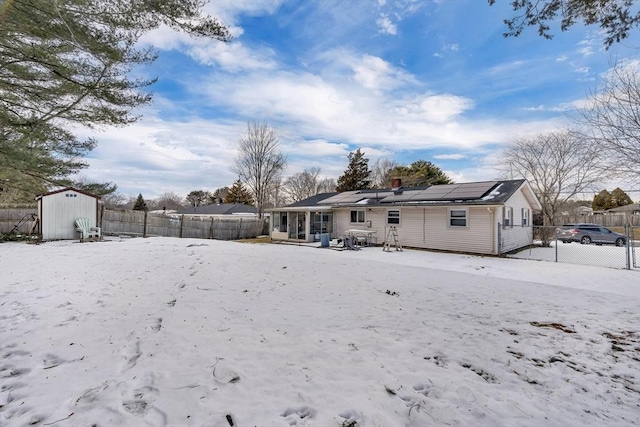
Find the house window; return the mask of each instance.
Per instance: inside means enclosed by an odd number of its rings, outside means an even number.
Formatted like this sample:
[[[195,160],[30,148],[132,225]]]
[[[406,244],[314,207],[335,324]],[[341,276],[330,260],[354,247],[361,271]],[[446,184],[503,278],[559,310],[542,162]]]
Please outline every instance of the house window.
[[[463,209],[450,209],[449,212],[449,226],[454,227],[467,227],[467,210]]]
[[[400,223],[400,211],[398,210],[391,210],[387,211],[387,224],[390,225],[399,225]]]
[[[365,221],[365,211],[363,210],[352,210],[350,213],[350,222],[353,223],[364,223]]]
[[[503,207],[504,228],[508,227],[511,228],[513,227],[513,208],[507,207]]]
[[[288,215],[287,212],[282,212],[280,213],[279,230],[281,232],[287,232],[287,219]],[[274,220],[274,224],[276,224],[275,222]]]
[[[523,208],[522,211],[522,226],[528,226],[529,224],[529,209],[527,208]]]

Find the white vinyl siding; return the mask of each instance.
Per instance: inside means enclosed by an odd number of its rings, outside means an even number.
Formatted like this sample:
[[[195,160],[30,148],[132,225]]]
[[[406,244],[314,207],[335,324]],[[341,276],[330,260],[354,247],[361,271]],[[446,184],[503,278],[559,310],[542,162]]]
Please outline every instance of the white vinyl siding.
[[[467,215],[467,227],[448,227],[449,211],[447,207],[403,207],[401,211],[402,219],[402,228],[398,228],[398,234],[400,242],[403,246],[438,250],[468,252],[489,254],[493,253],[493,236],[491,232],[495,233],[490,214],[486,207],[470,207],[466,209]],[[378,242],[383,243],[387,235],[378,233]]]
[[[533,236],[531,227],[523,225],[522,221],[524,217],[523,215],[513,215],[513,212],[523,212],[523,208],[530,212],[530,206],[522,191],[516,191],[513,195],[507,202],[508,206],[505,210],[511,210],[511,225],[504,227],[500,230],[500,249],[502,253],[506,252],[526,246],[532,243]]]

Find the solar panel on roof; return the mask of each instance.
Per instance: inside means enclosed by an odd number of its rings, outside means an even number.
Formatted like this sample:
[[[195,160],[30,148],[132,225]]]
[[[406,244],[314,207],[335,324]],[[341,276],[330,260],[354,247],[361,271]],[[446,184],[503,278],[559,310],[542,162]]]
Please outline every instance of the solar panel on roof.
[[[331,197],[322,201],[322,203],[334,204],[335,203],[354,203],[366,198],[367,198],[367,194],[362,194],[357,191],[352,191],[348,192],[342,193]]]
[[[403,202],[428,201],[472,200],[481,198],[487,192],[496,185],[496,182],[481,182],[483,183],[460,184],[453,184],[435,185],[426,189],[418,190],[404,190],[402,193],[394,194],[384,198],[384,202]]]
[[[447,195],[448,198],[459,199],[472,199],[481,197],[496,184],[492,182],[486,182],[484,183],[464,184],[460,184],[460,186]]]

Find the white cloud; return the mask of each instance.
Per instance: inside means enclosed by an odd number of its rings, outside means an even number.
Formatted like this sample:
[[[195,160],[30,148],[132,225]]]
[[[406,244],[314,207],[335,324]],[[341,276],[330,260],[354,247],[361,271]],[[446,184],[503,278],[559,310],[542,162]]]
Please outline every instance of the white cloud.
[[[468,156],[461,154],[441,154],[440,155],[436,155],[432,156],[436,159],[441,160],[459,160],[464,159]]]
[[[390,19],[387,15],[381,14],[376,21],[377,27],[378,25],[379,30],[382,34],[393,35],[397,35],[397,27]]]
[[[354,79],[364,87],[368,89],[377,90],[387,90],[394,89],[399,86],[414,80],[412,76],[400,69],[394,67],[389,63],[378,57],[368,55],[364,55],[359,62],[352,64],[354,73]]]
[[[420,96],[406,102],[401,102],[396,105],[395,110],[398,115],[410,118],[422,119],[431,122],[443,123],[451,120],[465,111],[473,108],[473,101],[467,98],[448,94],[437,95],[431,94]]]
[[[191,45],[188,49],[189,55],[202,64],[211,65],[216,64],[229,71],[234,71],[258,69],[274,69],[277,65],[275,59],[276,53],[270,48],[254,49],[250,49],[238,41],[234,41],[227,43],[199,40]]]
[[[510,73],[515,70],[523,68],[524,62],[519,60],[513,61],[501,64],[495,66],[490,68],[489,73],[492,74],[497,74]]]
[[[585,57],[589,56],[593,54],[593,50],[591,46],[586,46],[579,49],[578,48],[578,53]]]
[[[564,112],[573,111],[583,106],[584,104],[584,100],[578,100],[567,103],[562,103],[554,106],[550,106],[542,104],[537,106],[524,108],[525,111],[542,112]]]

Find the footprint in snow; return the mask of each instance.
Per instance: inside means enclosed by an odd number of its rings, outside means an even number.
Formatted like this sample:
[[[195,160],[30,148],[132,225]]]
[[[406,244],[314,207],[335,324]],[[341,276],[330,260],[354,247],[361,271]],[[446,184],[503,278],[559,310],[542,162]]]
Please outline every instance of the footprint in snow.
[[[297,425],[299,421],[312,418],[316,416],[316,410],[312,408],[305,406],[299,407],[290,407],[280,414],[288,423],[291,426]]]
[[[362,421],[363,417],[361,413],[357,411],[353,410],[348,410],[340,413],[339,416],[344,419],[343,423],[340,425],[347,427],[357,427],[362,425]]]
[[[153,324],[152,323],[151,329],[157,332],[158,331],[161,329],[162,325],[162,318],[157,318]]]
[[[122,373],[134,367],[141,355],[140,346],[140,342],[138,338],[133,336],[133,334],[129,334],[129,343],[124,347],[123,352],[123,356],[125,360],[125,363],[122,369]]]
[[[136,383],[139,387],[133,389],[125,390],[123,394],[122,407],[129,414],[139,417],[144,417],[151,425],[158,426],[162,426],[167,425],[167,417],[166,413],[154,405],[159,390],[155,387],[155,380],[156,376],[152,373],[148,373],[138,378]]]

